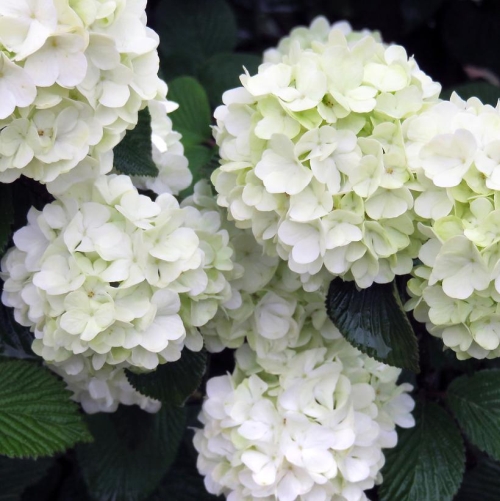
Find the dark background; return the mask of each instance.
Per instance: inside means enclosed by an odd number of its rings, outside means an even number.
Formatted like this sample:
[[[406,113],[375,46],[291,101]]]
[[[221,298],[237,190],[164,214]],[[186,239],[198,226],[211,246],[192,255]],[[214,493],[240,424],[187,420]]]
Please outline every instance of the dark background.
[[[273,46],[295,26],[309,24],[317,15],[324,15],[331,21],[348,20],[355,29],[367,28],[380,31],[384,41],[401,44],[415,57],[420,67],[434,79],[440,82],[444,89],[452,89],[471,80],[479,79],[498,86],[500,77],[500,2],[495,0],[248,0],[228,0],[237,20],[238,36],[236,51],[260,55],[264,49]],[[171,6],[184,0],[150,0],[148,7],[149,24],[161,33],[165,17],[172,13]],[[188,69],[179,70],[174,63],[170,67],[163,65],[166,80],[182,74],[194,74]],[[211,4],[218,8],[219,3],[212,0],[198,0],[198,3]],[[187,0],[195,13],[197,1]]]

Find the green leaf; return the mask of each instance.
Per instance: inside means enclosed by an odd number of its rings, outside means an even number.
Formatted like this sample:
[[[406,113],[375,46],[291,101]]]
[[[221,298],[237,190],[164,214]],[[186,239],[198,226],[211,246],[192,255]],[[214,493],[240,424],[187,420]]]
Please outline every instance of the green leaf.
[[[136,374],[127,370],[127,377],[132,386],[142,394],[172,405],[182,405],[187,399],[200,385],[206,369],[206,364],[207,356],[205,351],[193,352],[186,348],[182,352],[181,358],[175,362],[171,362],[158,366],[156,371],[145,374]]]
[[[175,462],[167,473],[158,489],[147,501],[194,501],[207,501],[224,500],[223,496],[218,497],[208,493],[205,488],[203,478],[198,471],[196,465],[198,454],[193,444],[193,428],[198,428],[202,426],[196,417],[200,414],[201,404],[186,405],[187,419],[187,423],[188,427],[185,431],[178,455]]]
[[[180,448],[178,459],[163,480],[159,488],[147,501],[210,501],[223,500],[223,497],[217,497],[208,493],[204,485],[203,477],[198,472],[196,466],[196,456],[192,457],[186,447]]]
[[[156,26],[160,37],[160,52],[165,58],[177,53],[186,59],[198,63],[202,62],[210,56],[219,52],[230,51],[237,45],[237,28],[235,18],[229,5],[223,0],[161,0],[155,15]]]
[[[207,91],[211,105],[214,107],[222,103],[222,96],[225,91],[241,85],[239,78],[244,72],[244,67],[248,70],[250,74],[256,74],[259,65],[262,61],[261,57],[252,54],[238,53],[221,53],[213,56],[202,66],[199,72],[199,79]]]
[[[149,414],[134,406],[129,407],[121,406],[116,413],[108,415],[104,414],[96,414],[88,418],[89,426],[95,438],[94,444],[78,446],[77,456],[90,495],[97,501],[141,501],[155,490],[175,458],[184,431],[185,421],[185,409],[163,404],[161,410],[156,414]]]
[[[489,104],[495,107],[500,97],[500,87],[491,84],[486,82],[478,81],[457,86],[452,89],[444,90],[441,96],[442,99],[449,99],[454,90],[462,99],[466,100],[472,97],[477,97],[485,104]]]
[[[42,478],[53,463],[53,458],[42,458],[37,460],[21,459],[13,459],[0,456],[0,501],[19,501],[26,488],[36,483]]]
[[[13,360],[0,363],[0,454],[12,457],[35,457],[51,455],[63,451],[78,442],[90,441],[91,438],[76,404],[70,400],[70,392],[66,390],[63,382],[47,369],[26,361]]]
[[[211,111],[207,95],[201,84],[195,79],[191,77],[181,77],[172,81],[169,85],[168,99],[179,104],[179,108],[169,115],[172,120],[174,129],[182,134],[182,142],[185,147],[200,144],[211,139],[211,131],[210,127],[211,119]]]
[[[328,315],[342,334],[351,344],[370,356],[378,360],[393,366],[410,369],[415,372],[419,372],[419,358],[417,340],[399,297],[395,283],[387,284],[374,284],[366,289],[358,290],[354,282],[344,282],[340,277],[331,281],[326,302]]]
[[[459,492],[453,501],[498,501],[500,489],[500,464],[495,462],[488,458],[481,458],[477,465],[471,470],[465,473],[463,482]]]
[[[154,177],[158,175],[158,169],[154,163],[152,157],[152,146],[151,137],[152,131],[149,110],[146,108],[139,112],[138,118],[138,122],[135,128],[127,131],[125,136],[121,142],[114,148],[114,165],[117,170],[124,174],[131,176],[135,175],[140,176],[147,176]]]
[[[185,148],[185,155],[187,158],[189,163],[189,167],[193,175],[193,184],[195,184],[198,180],[202,178],[201,172],[204,166],[209,163],[211,159],[214,154],[214,150],[204,146],[200,145],[192,145]]]
[[[10,237],[12,224],[14,219],[14,211],[12,198],[11,187],[9,184],[0,184],[0,256],[4,253]]]
[[[464,447],[460,432],[452,419],[445,410],[437,404],[428,402],[418,402],[414,412],[416,423],[414,428],[399,430],[398,446],[386,452],[386,463],[382,471],[383,481],[379,493],[380,501],[450,501],[458,490],[464,473],[465,459]]]
[[[447,389],[447,401],[461,427],[471,442],[496,459],[500,459],[500,370],[483,370],[470,377],[464,376],[455,379]]]
[[[13,310],[0,303],[0,355],[11,358],[26,358],[37,359],[36,355],[32,352],[31,347],[34,337],[27,327],[22,326],[16,322],[13,316]]]

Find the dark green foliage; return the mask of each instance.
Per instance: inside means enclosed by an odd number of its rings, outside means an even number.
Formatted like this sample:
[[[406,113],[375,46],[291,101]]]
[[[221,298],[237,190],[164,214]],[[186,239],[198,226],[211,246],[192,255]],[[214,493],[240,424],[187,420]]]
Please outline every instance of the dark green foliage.
[[[180,360],[161,365],[153,372],[145,374],[136,374],[127,370],[127,377],[132,385],[141,393],[143,394],[171,405],[183,405],[187,399],[200,385],[201,381],[206,369],[206,362],[207,356],[205,351],[197,352],[193,352],[184,347]]]
[[[222,98],[223,94],[226,90],[241,86],[239,77],[244,71],[244,67],[252,75],[257,73],[257,68],[261,62],[261,58],[253,54],[239,53],[220,53],[213,56],[202,65],[199,71],[199,77],[200,81],[207,90],[210,102],[213,107],[222,104]]]
[[[11,187],[10,185],[0,184],[0,257],[4,253],[10,237],[11,229],[14,219],[14,211]]]
[[[447,393],[447,401],[463,431],[472,443],[498,460],[500,459],[500,370],[484,370],[470,376],[463,376],[454,380],[449,387]]]
[[[76,404],[69,399],[70,394],[64,387],[64,383],[54,374],[47,369],[26,361],[12,360],[0,362],[0,454],[12,457],[32,457],[47,456],[63,451],[78,442],[90,441],[91,437]]]
[[[134,129],[127,131],[125,138],[114,148],[114,166],[120,172],[132,176],[147,176],[154,177],[158,175],[158,169],[154,163],[152,157],[151,128],[151,118],[148,109],[146,108],[139,112],[138,123]]]
[[[407,316],[402,306],[395,283],[387,284],[374,284],[366,289],[358,290],[354,282],[344,282],[341,278],[336,278],[331,282],[326,302],[328,315],[343,335],[351,344],[370,356],[376,359],[394,366],[408,369],[418,372],[419,368],[418,362],[419,358],[417,340]]]
[[[44,476],[54,461],[52,458],[42,458],[37,460],[23,459],[14,459],[0,456],[0,501],[17,501],[21,500],[21,496],[26,488],[34,484]]]
[[[482,456],[476,466],[465,474],[460,490],[454,501],[498,501],[500,490],[500,464]]]
[[[129,407],[121,406],[115,414],[97,414],[88,417],[89,427],[96,440],[93,444],[82,445],[77,448],[77,457],[90,495],[96,501],[141,501],[154,491],[176,457],[178,447],[183,435],[185,424],[185,409],[164,404],[158,414],[149,414],[141,410],[136,406]]]
[[[13,310],[0,304],[0,356],[15,358],[36,358],[31,349],[31,345],[34,337],[27,327],[22,326],[15,321],[14,317]]]
[[[381,501],[450,501],[456,493],[460,485],[464,471],[465,461],[464,445],[459,431],[452,418],[439,405],[429,402],[418,402],[414,414],[417,423],[414,428],[399,430],[398,444],[395,449],[391,449],[386,452],[386,463],[382,471],[384,481],[379,492]]]
[[[205,142],[211,138],[210,121],[211,123],[211,113],[207,95],[201,84],[195,79],[191,77],[181,77],[171,82],[169,86],[169,99],[179,104],[179,108],[170,114],[173,123],[174,129],[182,134],[182,142],[185,147],[201,144]]]
[[[498,99],[500,99],[500,87],[484,82],[479,81],[479,82],[470,83],[458,86],[450,90],[444,91],[442,95],[443,99],[448,99],[454,90],[463,100],[469,99],[471,97],[477,97],[485,104],[489,104],[493,106],[497,106]]]
[[[185,0],[181,1],[173,0],[162,0],[157,11],[157,29],[160,36],[160,50],[163,57],[168,58],[178,54],[184,59],[198,64],[216,53],[230,51],[237,45],[237,28],[234,16],[228,4],[223,0]]]

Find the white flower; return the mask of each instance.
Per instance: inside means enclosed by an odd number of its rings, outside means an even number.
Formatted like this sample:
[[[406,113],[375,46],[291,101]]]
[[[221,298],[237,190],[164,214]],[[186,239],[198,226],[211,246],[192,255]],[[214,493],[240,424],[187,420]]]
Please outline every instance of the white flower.
[[[133,388],[127,379],[123,368],[107,366],[97,370],[93,369],[86,358],[80,355],[74,355],[66,361],[49,365],[49,368],[61,376],[64,380],[68,388],[73,394],[72,398],[81,404],[85,412],[91,414],[99,412],[115,412],[119,405],[137,405],[146,412],[155,413],[160,409],[162,403],[142,395]]]
[[[243,366],[248,360],[246,347],[241,349],[235,374],[210,379],[207,384],[207,397],[199,418],[204,427],[196,431],[194,441],[198,454],[198,469],[205,478],[205,487],[213,494],[224,494],[229,499],[253,500],[258,499],[285,501],[313,499],[367,500],[363,491],[380,482],[379,472],[384,463],[383,448],[396,446],[395,424],[406,427],[415,425],[410,413],[415,404],[406,392],[412,389],[410,385],[396,386],[399,370],[371,361],[341,339],[327,347],[306,350],[292,358],[289,363],[273,373],[266,373],[255,363],[249,373]]]
[[[69,3],[52,0],[21,0],[15,3],[9,0],[0,5],[0,91],[2,95],[0,106],[0,118],[3,122],[0,143],[0,182],[12,182],[22,174],[45,183],[53,182],[58,176],[68,173],[90,157],[104,165],[100,173],[110,172],[112,165],[112,149],[123,137],[126,130],[135,127],[139,111],[152,99],[164,100],[167,86],[158,79],[159,62],[157,53],[158,37],[146,26],[145,3],[132,0],[104,3],[99,0],[87,0]],[[161,176],[176,188],[186,183],[186,164],[178,159],[162,158],[163,163],[171,165],[175,174],[182,173],[183,179],[177,183],[163,172]]]
[[[224,93],[223,104],[214,113],[218,125],[213,129],[221,158],[220,166],[211,177],[218,195],[218,204],[228,209],[229,216],[240,228],[250,228],[268,255],[278,255],[288,262],[291,270],[300,274],[306,287],[320,286],[319,276],[331,274],[355,281],[363,289],[375,282],[389,282],[396,274],[408,272],[408,263],[417,255],[420,239],[410,238],[413,233],[414,181],[403,138],[402,123],[424,112],[436,99],[440,87],[431,83],[401,46],[386,46],[369,32],[353,32],[347,22],[329,26],[325,19],[319,18],[308,28],[298,28],[275,49],[268,51],[256,75],[245,74],[240,77],[243,87]],[[468,146],[461,145],[460,156],[470,157]]]
[[[415,308],[415,316],[425,323],[430,333],[443,339],[444,344],[454,350],[459,358],[494,358],[500,356],[497,311],[496,306],[500,297],[500,228],[498,222],[498,202],[495,192],[497,174],[496,151],[500,126],[500,109],[482,104],[476,97],[463,102],[455,93],[449,101],[433,105],[420,115],[409,118],[403,125],[406,152],[415,180],[410,187],[421,194],[415,200],[415,213],[427,221],[418,228],[427,241],[420,250],[419,257],[422,264],[413,270],[414,278],[408,283],[412,299],[408,302],[407,309]]]
[[[160,195],[154,202],[137,192],[128,176],[111,175],[85,179],[58,193],[56,201],[46,205],[41,213],[31,209],[27,225],[14,235],[15,247],[7,253],[2,263],[5,285],[2,297],[5,304],[15,308],[16,318],[35,332],[34,350],[50,364],[62,362],[75,355],[82,355],[96,371],[105,366],[135,366],[145,370],[154,370],[159,363],[177,360],[185,343],[193,350],[201,350],[202,340],[197,328],[209,321],[215,314],[219,305],[232,299],[232,290],[228,280],[234,275],[233,253],[226,230],[222,229],[219,211],[207,209],[199,210],[187,203],[181,207],[171,194]]]
[[[17,107],[26,107],[34,102],[36,95],[36,88],[34,83],[25,70],[11,62],[3,53],[0,53],[0,91],[3,96],[0,105],[0,119],[4,119],[10,116]]]

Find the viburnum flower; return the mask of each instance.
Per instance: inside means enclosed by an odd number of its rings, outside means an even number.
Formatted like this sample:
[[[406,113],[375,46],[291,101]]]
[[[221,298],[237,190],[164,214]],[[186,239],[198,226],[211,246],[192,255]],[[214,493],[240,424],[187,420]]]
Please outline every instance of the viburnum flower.
[[[74,355],[63,362],[51,363],[48,367],[61,376],[64,380],[69,390],[73,393],[72,398],[81,404],[84,411],[89,414],[100,412],[115,412],[119,405],[137,405],[142,409],[151,413],[157,412],[161,406],[160,402],[145,396],[141,394],[132,387],[127,378],[123,368],[107,365],[98,370],[93,369],[88,358],[81,355]]]
[[[53,181],[57,176],[73,169],[89,154],[104,165],[108,173],[112,168],[112,148],[122,139],[126,130],[135,127],[138,112],[152,99],[165,100],[166,86],[158,77],[159,62],[157,52],[158,36],[146,26],[145,0],[127,0],[105,4],[98,0],[86,0],[68,3],[51,0],[21,0],[17,2],[4,2],[0,7],[0,91],[2,95],[0,106],[0,182],[12,182],[22,174],[45,183]]]
[[[412,389],[409,384],[396,385],[399,370],[374,361],[363,355],[341,338],[325,347],[308,349],[296,355],[278,371],[267,373],[256,363],[249,363],[252,353],[246,345],[239,350],[237,366],[233,374],[213,378],[207,382],[207,395],[199,419],[204,427],[195,432],[194,443],[199,455],[197,464],[208,491],[216,495],[224,494],[229,501],[277,500],[288,501],[312,499],[358,501],[368,499],[363,491],[381,482],[380,470],[384,463],[383,448],[394,447],[397,441],[395,426],[410,427],[415,424],[411,412],[415,404],[407,392]]]
[[[63,176],[49,187],[57,198],[40,212],[32,208],[28,214],[28,224],[14,234],[14,245],[2,259],[2,276],[5,281],[2,298],[5,305],[13,307],[16,321],[31,328],[35,335],[33,350],[49,363],[64,362],[75,355],[83,355],[95,372],[105,366],[134,367],[138,370],[154,370],[158,364],[179,359],[184,344],[196,352],[204,346],[198,329],[214,316],[219,305],[233,297],[229,281],[237,271],[234,267],[228,233],[223,228],[219,211],[199,210],[185,202],[182,208],[171,194],[162,194],[155,201],[137,192],[129,177],[121,175],[104,175],[72,182]]]
[[[500,158],[497,154],[500,128],[500,108],[484,105],[475,97],[463,102],[455,93],[449,101],[439,103],[417,116],[410,118],[403,125],[408,160],[416,180],[411,187],[417,195],[414,211],[423,222],[418,226],[427,241],[419,251],[420,265],[416,266],[408,286],[412,298],[407,305],[408,310],[415,308],[415,317],[426,323],[429,331],[434,335],[442,338],[445,345],[454,350],[459,358],[492,358],[500,356],[500,322],[497,305],[500,299],[500,233],[498,199],[497,195]]]
[[[395,275],[409,273],[421,242],[413,237],[413,196],[408,185],[413,178],[406,158],[401,126],[410,117],[423,111],[437,99],[441,87],[424,74],[400,46],[386,45],[367,32],[353,32],[347,22],[331,26],[321,17],[309,29],[299,28],[277,48],[267,52],[257,74],[241,76],[242,87],[228,91],[223,96],[223,104],[215,112],[214,136],[220,148],[221,164],[212,177],[220,205],[228,208],[229,216],[239,228],[250,228],[267,253],[286,260],[291,270],[301,275],[305,285],[320,272],[355,280],[359,287],[391,281]]]

